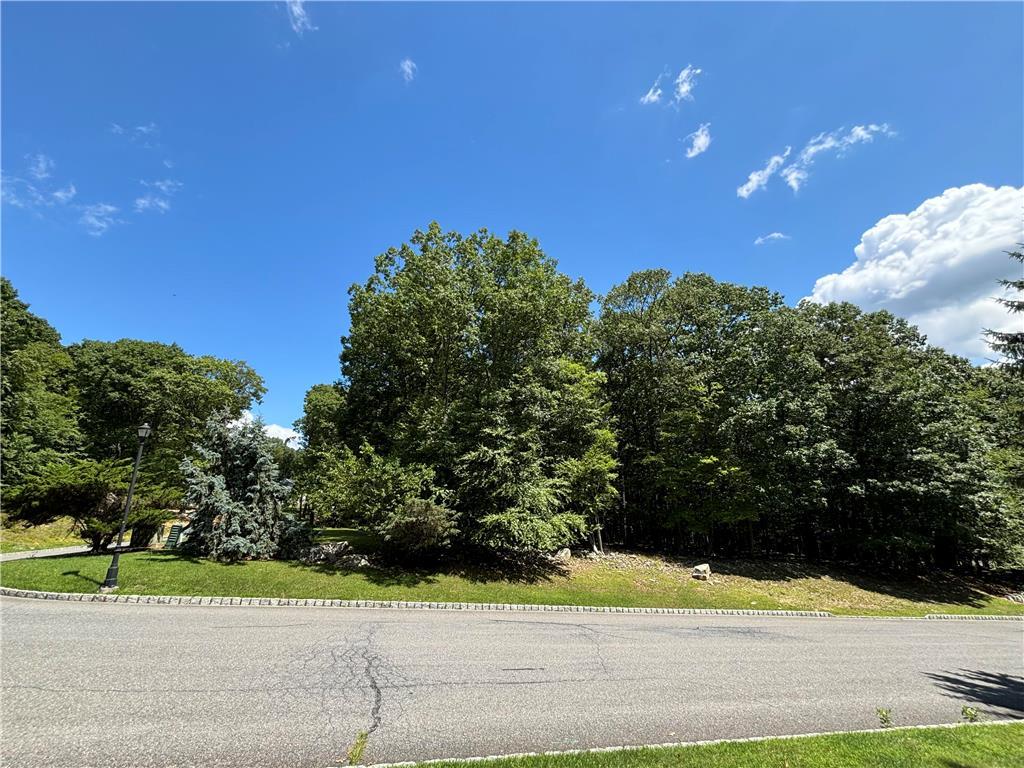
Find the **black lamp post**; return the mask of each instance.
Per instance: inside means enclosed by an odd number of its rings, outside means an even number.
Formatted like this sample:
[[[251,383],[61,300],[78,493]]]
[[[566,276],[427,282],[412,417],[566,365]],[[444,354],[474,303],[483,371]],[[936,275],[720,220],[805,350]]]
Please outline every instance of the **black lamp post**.
[[[104,582],[100,591],[110,591],[118,588],[119,555],[126,526],[139,466],[145,441],[152,431],[147,422],[138,427],[138,448],[128,490],[124,513],[117,540],[115,551]]]

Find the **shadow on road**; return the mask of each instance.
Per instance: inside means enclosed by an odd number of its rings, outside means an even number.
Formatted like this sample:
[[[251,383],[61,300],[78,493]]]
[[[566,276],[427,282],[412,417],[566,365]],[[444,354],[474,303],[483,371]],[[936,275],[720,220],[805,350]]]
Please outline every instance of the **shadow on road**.
[[[936,685],[954,697],[992,707],[997,707],[1024,715],[1024,678],[1002,673],[980,671],[960,670],[955,673],[925,673]]]

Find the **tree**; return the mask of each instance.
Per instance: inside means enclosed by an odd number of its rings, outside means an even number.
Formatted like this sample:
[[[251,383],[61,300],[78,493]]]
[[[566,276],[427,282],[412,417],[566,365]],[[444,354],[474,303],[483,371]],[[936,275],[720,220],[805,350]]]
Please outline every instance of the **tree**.
[[[296,422],[296,428],[303,436],[306,449],[314,452],[324,450],[337,445],[341,441],[342,427],[346,401],[344,387],[338,382],[331,384],[316,384],[307,391],[304,400],[303,417]]]
[[[301,528],[284,509],[288,489],[278,481],[278,473],[262,423],[257,420],[232,424],[227,413],[221,412],[208,419],[201,443],[197,447],[198,459],[184,459],[181,467],[186,483],[186,501],[195,509],[186,544],[188,549],[216,560],[229,561],[273,558],[282,548],[288,550],[288,539],[301,535]]]
[[[124,339],[114,342],[84,341],[68,348],[74,364],[74,379],[79,395],[82,430],[88,455],[97,459],[128,457],[134,450],[134,435],[137,424],[148,422],[153,428],[143,467],[146,476],[168,484],[180,485],[179,465],[202,435],[205,422],[214,414],[223,412],[236,419],[266,392],[262,380],[246,363],[207,356],[197,357],[189,355],[178,345]]]
[[[59,333],[43,319],[31,313],[7,278],[0,278],[2,309],[0,316],[0,439],[2,444],[3,484],[5,489],[16,487],[47,464],[76,454],[81,444],[76,391],[72,383],[72,361],[61,346]]]
[[[1005,359],[1004,366],[1024,376],[1024,330],[1001,332],[989,331],[986,332],[990,339],[990,344],[995,351],[1003,355]],[[1007,307],[1011,315],[1016,315],[1024,312],[1024,298],[1015,299],[999,298],[1000,303]],[[1024,296],[1024,275],[1017,279],[1004,279],[999,282],[1006,289],[1011,289]],[[1008,253],[1011,259],[1020,262],[1024,270],[1024,246],[1023,248]]]
[[[341,423],[341,440],[354,452],[365,442],[380,459],[412,472],[425,466],[433,477],[417,497],[452,510],[461,541],[497,551],[551,549],[579,539],[613,496],[614,444],[599,374],[592,369],[589,304],[593,297],[583,283],[559,274],[556,263],[525,235],[514,231],[504,241],[483,231],[464,237],[434,225],[415,233],[410,243],[379,256],[371,279],[350,289],[351,332],[342,340],[343,407],[341,419],[331,416],[316,423]],[[315,433],[312,420],[303,426],[309,436]],[[341,396],[331,395],[330,403],[340,404]],[[446,517],[433,508],[431,519]]]
[[[119,531],[123,516],[131,466],[129,461],[77,459],[71,461],[47,463],[37,474],[30,476],[14,495],[11,508],[17,518],[36,524],[51,522],[60,516],[70,516],[79,535],[91,545],[93,553],[103,551],[112,543]],[[149,489],[137,487],[129,513],[126,529],[154,526],[166,520],[166,513],[148,504]]]

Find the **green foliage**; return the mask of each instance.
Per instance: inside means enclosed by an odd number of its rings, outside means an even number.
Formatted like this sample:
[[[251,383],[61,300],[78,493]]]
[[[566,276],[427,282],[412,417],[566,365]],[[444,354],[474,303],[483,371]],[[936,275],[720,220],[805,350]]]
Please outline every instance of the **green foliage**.
[[[283,535],[292,549],[299,532],[290,529],[296,524],[283,508],[288,489],[278,481],[278,472],[260,421],[237,424],[229,423],[228,414],[223,412],[208,419],[201,445],[197,446],[198,460],[185,459],[182,463],[182,472],[186,479],[186,500],[195,510],[188,532],[186,549],[222,561],[272,558],[278,553]]]
[[[428,516],[446,532],[436,540],[446,540],[458,530],[458,540],[494,549],[551,549],[577,540],[614,498],[614,440],[600,375],[591,366],[589,289],[565,277],[532,239],[514,231],[504,241],[483,231],[464,237],[433,226],[413,236],[411,243],[381,255],[367,284],[350,288],[351,329],[343,340],[342,365],[344,388],[314,388],[307,397],[303,428],[311,444],[326,445],[319,436],[336,434],[333,450],[314,455],[312,497],[318,506],[375,520],[371,525],[385,536],[401,538],[390,520],[409,513],[409,498],[429,499],[451,514],[434,511]],[[379,491],[361,514],[347,499],[364,497],[348,488],[353,456],[338,453],[342,443],[353,449],[365,442],[373,451],[360,457],[374,471],[375,462],[402,468],[410,477],[399,493]]]
[[[81,443],[78,419],[77,394],[71,382],[72,361],[60,344],[60,335],[46,321],[31,313],[7,278],[0,278],[2,309],[0,313],[0,443],[2,447],[3,481],[5,491],[22,483],[49,463],[74,455]]]
[[[889,728],[893,726],[893,723],[891,709],[887,708],[876,708],[876,714],[882,728]]]
[[[972,723],[978,722],[979,718],[979,714],[977,708],[966,705],[963,705],[961,711],[961,717],[965,722]]]
[[[122,458],[134,452],[135,427],[146,421],[154,428],[146,448],[145,468],[149,476],[167,483],[180,484],[179,465],[202,435],[205,423],[214,414],[224,412],[237,419],[254,399],[259,401],[265,390],[261,378],[243,362],[229,361],[207,356],[193,357],[176,345],[124,339],[114,342],[85,341],[68,348],[74,364],[74,381],[78,391],[86,451],[95,458]]]
[[[1003,332],[987,331],[991,347],[1005,358],[1002,363],[1003,367],[1024,377],[1024,331],[1018,330]],[[1016,291],[1017,298],[1000,298],[999,300],[1013,316],[1024,312],[1024,246],[1007,254],[1011,259],[1021,263],[1022,267],[1022,274],[1019,278],[1001,280],[1000,283],[1004,289]]]
[[[16,518],[36,524],[47,523],[63,516],[71,517],[76,533],[97,551],[105,549],[116,537],[122,521],[131,470],[130,462],[108,460],[100,461],[81,459],[68,462],[56,462],[45,465],[38,473],[29,478],[13,497],[10,508]],[[151,505],[145,488],[136,487],[126,529],[141,526],[153,526],[167,518],[162,510]]]

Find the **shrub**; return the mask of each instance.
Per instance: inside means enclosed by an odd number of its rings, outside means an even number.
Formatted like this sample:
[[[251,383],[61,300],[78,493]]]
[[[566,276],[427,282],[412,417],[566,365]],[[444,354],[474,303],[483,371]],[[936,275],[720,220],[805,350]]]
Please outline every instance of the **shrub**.
[[[379,532],[388,545],[402,551],[416,554],[448,547],[458,531],[454,518],[454,512],[430,499],[409,498],[391,515],[388,521]]]
[[[46,465],[26,482],[11,498],[10,507],[15,517],[34,524],[46,523],[65,515],[73,518],[75,531],[98,553],[108,547],[116,538],[122,521],[131,468],[127,462],[113,461],[76,460],[69,462],[56,462]],[[158,525],[168,518],[167,512],[150,505],[146,488],[137,486],[125,531],[138,527]]]

